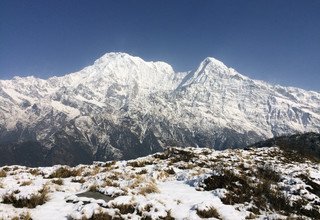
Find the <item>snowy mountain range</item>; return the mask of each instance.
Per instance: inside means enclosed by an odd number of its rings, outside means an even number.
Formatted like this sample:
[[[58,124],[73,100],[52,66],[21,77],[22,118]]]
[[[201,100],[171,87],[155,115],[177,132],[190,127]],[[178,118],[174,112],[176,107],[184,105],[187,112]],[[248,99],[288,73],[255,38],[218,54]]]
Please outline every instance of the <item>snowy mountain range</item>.
[[[217,149],[244,147],[257,141],[285,134],[311,132],[320,132],[320,93],[296,88],[273,85],[246,77],[213,58],[206,58],[196,70],[188,72],[175,72],[169,64],[162,62],[147,62],[138,57],[131,56],[125,53],[107,53],[91,65],[77,72],[60,77],[53,77],[46,80],[33,77],[16,77],[11,80],[0,80],[0,159],[3,164],[17,163],[36,166],[60,163],[68,164],[89,163],[94,160],[129,159],[159,151],[169,146],[190,147],[209,147]]]

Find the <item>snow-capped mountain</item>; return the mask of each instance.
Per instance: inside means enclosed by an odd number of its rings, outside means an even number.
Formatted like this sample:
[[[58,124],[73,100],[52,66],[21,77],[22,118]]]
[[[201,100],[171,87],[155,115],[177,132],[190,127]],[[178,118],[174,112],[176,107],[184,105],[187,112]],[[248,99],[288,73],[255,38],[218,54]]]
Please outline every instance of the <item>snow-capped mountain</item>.
[[[0,154],[13,155],[16,159],[3,159],[4,163],[25,163],[30,165],[64,163],[72,164],[81,163],[88,163],[94,160],[101,160],[125,158],[132,158],[156,152],[168,146],[176,146],[211,147],[217,149],[232,147],[242,147],[263,139],[284,134],[313,131],[320,132],[320,93],[289,87],[276,86],[260,81],[249,79],[214,58],[206,58],[195,71],[181,73],[175,72],[171,66],[163,62],[147,62],[138,57],[134,57],[124,53],[108,53],[80,71],[60,77],[53,77],[46,80],[30,77],[16,77],[11,80],[0,80]],[[38,155],[39,160],[30,162],[29,152]],[[16,151],[25,152],[17,158]]]

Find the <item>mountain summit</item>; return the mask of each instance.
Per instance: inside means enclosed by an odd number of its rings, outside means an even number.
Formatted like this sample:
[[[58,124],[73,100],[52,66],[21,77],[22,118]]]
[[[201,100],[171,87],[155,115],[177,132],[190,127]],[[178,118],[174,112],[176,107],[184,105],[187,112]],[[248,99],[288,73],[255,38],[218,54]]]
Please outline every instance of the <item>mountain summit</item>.
[[[16,163],[31,165],[49,165],[59,163],[75,164],[82,163],[90,163],[94,160],[128,159],[159,151],[169,146],[181,146],[208,147],[218,149],[242,147],[263,139],[286,134],[311,131],[320,133],[320,93],[289,87],[276,86],[246,77],[213,58],[206,58],[194,71],[179,73],[175,72],[171,66],[163,62],[147,62],[140,58],[123,53],[107,53],[91,65],[77,72],[60,77],[53,77],[46,80],[29,77],[0,81],[0,158],[1,164]],[[35,156],[39,160],[32,160]]]

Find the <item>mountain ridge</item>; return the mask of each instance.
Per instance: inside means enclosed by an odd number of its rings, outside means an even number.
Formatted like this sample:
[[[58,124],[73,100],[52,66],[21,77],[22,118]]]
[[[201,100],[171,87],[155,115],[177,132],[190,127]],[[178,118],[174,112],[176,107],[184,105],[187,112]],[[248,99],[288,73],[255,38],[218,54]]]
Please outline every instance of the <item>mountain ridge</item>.
[[[254,80],[242,75],[214,58],[207,58],[193,71],[179,73],[174,71],[170,65],[163,62],[147,62],[140,58],[124,53],[107,53],[92,64],[79,71],[59,77],[52,77],[46,80],[30,77],[23,78],[17,77],[11,80],[0,80],[0,144],[31,141],[46,148],[44,157],[52,156],[52,164],[60,155],[59,163],[68,162],[67,156],[77,151],[77,145],[94,160],[119,159],[129,159],[159,151],[169,146],[211,147],[217,149],[244,147],[266,138],[299,132],[320,132],[320,93],[291,87],[274,86],[262,81]],[[75,159],[74,164],[86,161]],[[65,151],[65,158],[60,152]]]

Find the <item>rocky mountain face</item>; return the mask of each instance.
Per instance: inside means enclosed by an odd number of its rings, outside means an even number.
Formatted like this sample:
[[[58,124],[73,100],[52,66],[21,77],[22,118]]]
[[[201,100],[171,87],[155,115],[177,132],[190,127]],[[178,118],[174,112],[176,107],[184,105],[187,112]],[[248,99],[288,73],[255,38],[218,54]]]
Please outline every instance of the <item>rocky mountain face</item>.
[[[206,58],[195,71],[176,73],[171,66],[162,62],[148,62],[124,53],[108,53],[83,70],[60,77],[53,77],[46,80],[30,77],[16,77],[11,80],[0,80],[0,164],[23,164],[31,166],[50,165],[59,163],[73,165],[80,163],[90,163],[94,160],[128,159],[157,152],[169,146],[192,147],[208,147],[216,149],[239,148],[270,137],[300,132],[320,132],[320,93],[296,88],[270,85],[264,82],[250,79],[227,67],[221,62],[213,58]]]

